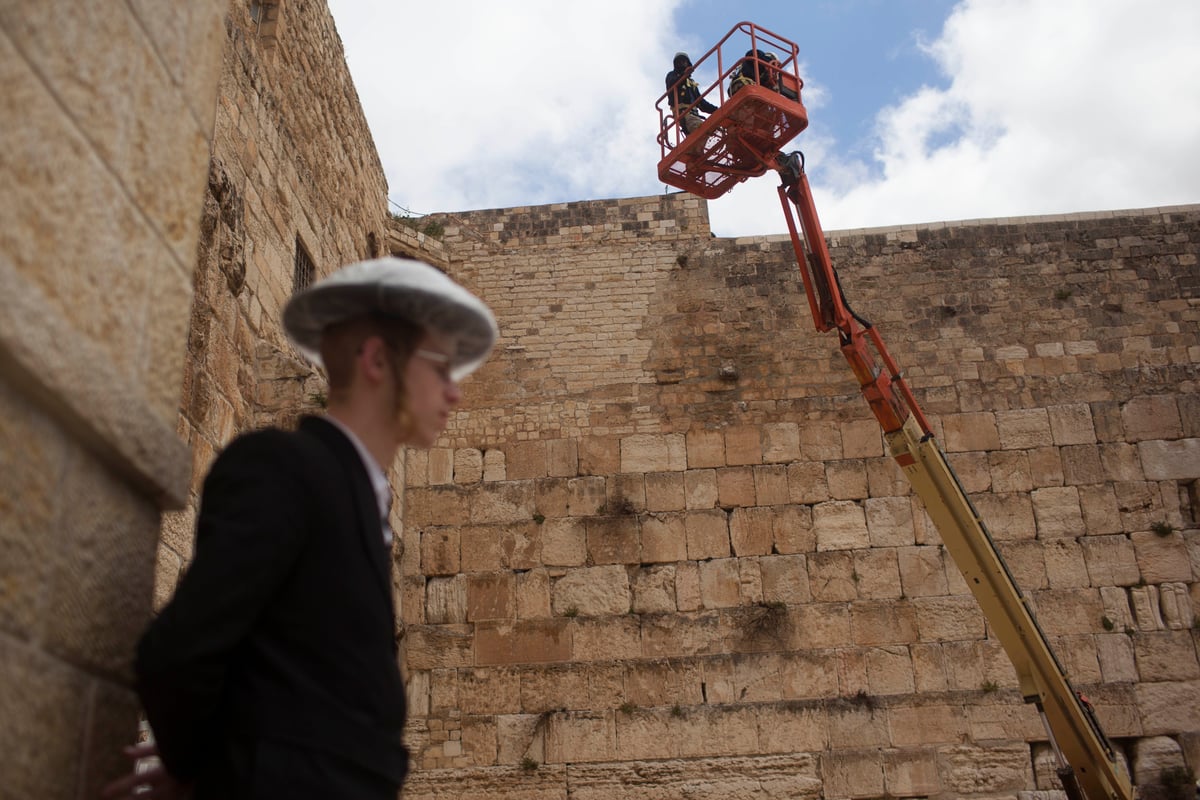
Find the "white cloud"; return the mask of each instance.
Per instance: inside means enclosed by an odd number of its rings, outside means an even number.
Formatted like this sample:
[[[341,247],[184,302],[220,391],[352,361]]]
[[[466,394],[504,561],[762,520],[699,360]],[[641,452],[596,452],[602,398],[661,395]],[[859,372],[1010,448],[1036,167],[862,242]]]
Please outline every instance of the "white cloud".
[[[973,218],[1143,207],[1200,201],[1200,95],[1195,82],[1200,70],[1200,5],[1191,0],[969,0],[956,7],[939,38],[927,47],[948,77],[949,88],[924,87],[877,116],[877,145],[872,165],[839,162],[829,141],[801,138],[824,228],[829,229]],[[740,188],[744,198],[712,206],[713,228],[778,233],[783,225],[753,223],[779,206],[772,190],[769,202]],[[831,158],[828,170],[817,155]]]
[[[670,18],[680,0],[613,0],[599,5],[542,0],[498,3],[487,0],[467,0],[452,4],[401,4],[388,0],[331,0],[330,4],[388,179],[391,198],[419,212],[558,202],[659,191],[654,179],[658,154],[651,108],[678,42]]]
[[[934,41],[920,44],[947,76],[942,87],[923,87],[877,113],[874,156],[866,162],[840,154],[845,146],[820,115],[824,91],[816,63],[804,91],[813,125],[792,145],[804,150],[822,224],[829,230],[927,221],[1140,207],[1200,201],[1200,46],[1200,3],[1188,0],[964,0]],[[653,103],[675,50],[703,51],[713,43],[688,41],[675,24],[676,11],[686,15],[684,0],[615,0],[601,5],[556,0],[461,0],[451,6],[377,0],[330,0],[388,179],[391,198],[418,213],[650,194],[668,190],[658,182]],[[773,176],[749,180],[709,206],[718,236],[785,231]]]

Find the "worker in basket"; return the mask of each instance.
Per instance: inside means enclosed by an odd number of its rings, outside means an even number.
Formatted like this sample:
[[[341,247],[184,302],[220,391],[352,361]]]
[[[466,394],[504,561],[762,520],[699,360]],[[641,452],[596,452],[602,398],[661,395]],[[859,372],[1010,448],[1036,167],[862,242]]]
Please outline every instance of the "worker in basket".
[[[692,78],[693,66],[689,56],[684,52],[677,52],[673,59],[673,69],[667,73],[665,80],[668,99],[676,119],[685,136],[697,129],[705,119],[700,112],[712,114],[718,107],[703,98],[696,81]]]
[[[728,92],[731,97],[747,85],[757,84],[776,91],[779,85],[778,79],[779,61],[775,54],[761,50],[752,49],[747,51],[745,56],[735,67],[731,75]]]

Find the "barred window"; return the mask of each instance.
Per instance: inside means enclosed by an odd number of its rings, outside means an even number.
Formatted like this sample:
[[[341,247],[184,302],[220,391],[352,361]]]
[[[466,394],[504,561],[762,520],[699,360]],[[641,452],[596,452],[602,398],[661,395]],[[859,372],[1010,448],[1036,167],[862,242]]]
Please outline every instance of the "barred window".
[[[298,292],[311,285],[315,277],[315,266],[312,259],[299,236],[296,236],[295,248],[293,292]]]

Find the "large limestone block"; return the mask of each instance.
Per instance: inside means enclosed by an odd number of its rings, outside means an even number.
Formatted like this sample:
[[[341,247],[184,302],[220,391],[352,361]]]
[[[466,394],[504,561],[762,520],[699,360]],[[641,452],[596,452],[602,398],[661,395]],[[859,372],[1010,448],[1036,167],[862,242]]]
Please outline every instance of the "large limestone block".
[[[1082,535],[1084,529],[1082,511],[1079,502],[1078,490],[1074,486],[1050,487],[1034,490],[1031,497],[1037,526],[1038,539],[1050,539],[1062,537],[1076,537]]]
[[[514,668],[476,668],[457,670],[457,709],[467,715],[493,715],[508,712],[521,707],[522,689],[522,674]]]
[[[775,653],[752,653],[706,659],[704,663],[703,676],[706,702],[711,705],[735,704],[741,702],[751,703],[780,701],[783,689],[781,680],[783,657]],[[770,620],[769,615],[760,618]]]
[[[560,616],[572,611],[583,616],[602,616],[629,613],[632,600],[628,573],[624,566],[612,565],[572,569],[553,583],[551,594],[552,611]]]
[[[682,511],[686,506],[686,501],[684,473],[676,472],[649,473],[645,477],[646,510],[653,512],[659,512]]]
[[[758,426],[748,425],[730,426],[725,432],[725,463],[730,466],[755,465],[763,462],[763,454],[762,431]]]
[[[693,659],[657,659],[650,661],[638,661],[625,665],[623,684],[625,700],[639,707],[661,706],[670,707],[699,705],[704,702],[704,670],[701,663]]]
[[[884,455],[883,439],[878,424],[874,419],[841,423],[841,432],[844,456],[848,459],[857,459],[875,457]]]
[[[826,481],[830,497],[836,500],[860,500],[867,497],[869,490],[866,467],[866,462],[861,459],[845,459],[825,463]]]
[[[683,515],[674,513],[666,514],[647,514],[641,520],[641,563],[669,563],[687,560],[687,536]]]
[[[816,553],[809,556],[807,560],[809,575],[809,586],[815,600],[826,602],[855,600],[858,595],[857,587],[854,577],[854,561],[851,553],[844,551],[834,551],[826,553]]]
[[[1121,407],[1121,419],[1127,441],[1136,442],[1157,439],[1179,439],[1183,434],[1183,426],[1176,397],[1171,394],[1135,397]]]
[[[1081,546],[1075,539],[1064,538],[1052,540],[1045,544],[1044,557],[1049,588],[1060,589],[1081,588],[1089,585],[1089,576],[1086,568]]]
[[[770,507],[735,508],[729,518],[729,532],[734,556],[738,557],[766,555],[772,552],[773,541],[772,528],[775,517],[774,511]]]
[[[878,549],[853,551],[854,569],[859,599],[899,599],[902,593],[896,548]]]
[[[6,678],[0,682],[0,714],[7,722],[0,730],[0,742],[4,746],[2,762],[5,766],[4,791],[11,797],[73,798],[77,796],[81,765],[78,736],[84,730],[90,705],[89,694],[94,683],[82,673],[8,637],[0,637],[0,671]],[[132,713],[125,722],[135,725],[135,717]]]
[[[1134,650],[1141,681],[1146,683],[1160,681],[1193,681],[1200,677],[1200,664],[1197,659],[1194,637],[1190,631],[1150,631],[1136,634],[1133,638]]]
[[[619,617],[591,618],[577,618],[573,620],[572,633],[572,660],[586,662],[609,662],[615,659],[635,659],[640,657],[643,651],[641,626],[638,616],[628,615]]]
[[[406,780],[404,788],[404,800],[453,800],[457,798],[489,798],[493,800],[565,800],[568,796],[567,769],[563,766],[539,762],[538,769],[526,770],[519,765],[523,752],[511,765],[462,769],[415,769]]]
[[[852,640],[855,644],[871,646],[882,646],[892,644],[906,644],[918,638],[920,617],[919,606],[913,603],[881,601],[855,603],[850,610],[850,617]]]
[[[403,649],[409,670],[425,670],[469,666],[475,663],[473,629],[467,625],[408,625],[405,630]]]
[[[741,603],[740,576],[737,559],[727,558],[700,562],[700,589],[703,608],[710,609],[736,607]]]
[[[818,800],[824,795],[815,757],[807,754],[685,759],[570,765],[570,795],[573,800],[697,800]]]
[[[532,520],[510,524],[476,525],[465,526],[460,530],[461,552],[461,572],[492,572],[500,570],[529,570],[541,565],[542,539],[544,528]]]
[[[932,796],[940,790],[941,784],[938,772],[935,752],[927,747],[915,750],[885,751],[884,758],[884,772],[886,793],[890,796],[901,797]]]
[[[547,728],[546,757],[548,763],[593,763],[613,760],[616,753],[615,724],[612,713],[594,712],[568,712],[550,714]]]
[[[939,764],[944,786],[949,791],[960,797],[975,794],[995,794],[1020,790],[1033,783],[1032,767],[1027,746],[1023,743],[1015,744],[990,744],[986,747],[963,745],[942,748],[939,754]]]
[[[1200,439],[1191,438],[1174,441],[1151,440],[1139,442],[1137,446],[1138,456],[1147,479],[1154,480],[1194,480],[1200,476]]]
[[[800,460],[801,452],[799,426],[795,423],[767,423],[762,428],[763,456],[763,463],[786,463]],[[689,453],[689,466],[691,465]]]
[[[1065,636],[1100,631],[1104,608],[1097,588],[1087,589],[1051,590],[1039,592],[1030,599],[1037,619],[1046,636]]]
[[[821,757],[821,773],[824,780],[824,798],[880,797],[884,794],[883,752],[877,748],[870,748],[866,750],[849,750],[840,748],[824,752]]]
[[[993,451],[988,453],[991,488],[997,493],[1029,492],[1033,487],[1028,453],[1024,451]]]
[[[474,651],[476,665],[529,664],[570,661],[571,657],[571,630],[567,620],[554,619],[550,620],[524,620],[513,622],[500,622],[482,621],[475,626]]]
[[[550,600],[550,582],[548,570],[538,568],[525,572],[516,574],[516,594],[517,614],[518,618],[527,619],[549,617],[551,613]]]
[[[687,462],[687,469],[693,470],[724,467],[726,463],[725,458],[725,442],[724,433],[719,430],[713,430],[693,429],[686,434],[685,443]]]
[[[460,572],[460,532],[458,528],[442,527],[426,529],[420,533],[421,567],[422,573],[428,576],[451,576]]]
[[[586,521],[587,549],[590,563],[599,565],[612,564],[635,564],[641,562],[641,527],[639,518],[635,513],[626,515],[590,518]]]
[[[759,506],[770,506],[786,504],[790,501],[790,496],[787,475],[787,467],[783,465],[761,465],[753,467],[752,472],[755,490],[755,503]]]
[[[966,714],[961,705],[932,702],[909,705],[899,705],[888,708],[889,735],[892,746],[900,748],[953,744],[961,742],[968,730]]]
[[[729,535],[728,517],[724,511],[719,509],[690,511],[683,517],[687,541],[687,552],[689,560],[704,560],[716,558],[726,558],[732,553]]]
[[[466,576],[456,575],[452,577],[431,578],[425,585],[425,621],[430,624],[458,624],[467,622],[467,601]]]
[[[686,509],[707,509],[715,507],[718,501],[718,493],[717,472],[712,469],[697,469],[684,472],[685,504]]]
[[[599,514],[607,503],[606,482],[604,478],[599,476],[587,476],[568,480],[568,496],[567,511],[568,515],[580,517]]]
[[[685,437],[681,434],[640,434],[623,438],[620,444],[621,473],[636,473],[682,471],[688,467],[686,443]]]
[[[722,651],[723,640],[719,614],[713,611],[703,613],[643,616],[641,624],[642,648],[643,656],[654,658],[670,658]]]
[[[790,502],[809,505],[830,499],[827,478],[823,463],[819,462],[809,461],[789,464],[787,470]]]
[[[1096,434],[1092,419],[1091,408],[1085,403],[1050,406],[1046,409],[1054,443],[1059,446],[1090,444],[1096,442]]]
[[[1031,498],[1028,494],[984,494],[971,497],[972,502],[994,539],[998,541],[1029,539],[1035,538],[1037,533],[1034,510]]]
[[[850,501],[831,501],[815,505],[813,511],[813,524],[816,534],[818,551],[846,550],[870,546],[870,539],[863,508],[857,503]]]
[[[981,412],[972,413],[943,415],[941,419],[944,426],[945,434],[944,439],[946,452],[987,451],[1001,449],[1001,443],[994,414]]]
[[[1196,697],[1200,696],[1200,681],[1193,680],[1184,682],[1143,682],[1135,685],[1136,706],[1144,734],[1149,735],[1157,734],[1174,735],[1181,731],[1194,731],[1196,727]]]
[[[1144,581],[1153,584],[1168,582],[1193,582],[1192,569],[1184,538],[1178,532],[1164,536],[1157,533],[1140,532],[1130,535],[1139,568]]]
[[[536,512],[535,507],[535,487],[531,481],[509,481],[501,483],[484,483],[480,489],[473,492],[470,507],[470,521],[476,524],[518,522],[531,520]]]
[[[1027,450],[1049,445],[1052,441],[1051,427],[1048,412],[1044,409],[1021,409],[1009,411],[1000,411],[996,413],[996,425],[1002,449],[1009,450]]]
[[[870,543],[874,547],[900,547],[913,544],[915,540],[911,503],[908,497],[874,497],[866,500],[864,505]]]
[[[664,710],[648,710],[631,708],[618,710],[614,715],[616,750],[616,758],[621,761],[634,761],[644,759],[669,759],[678,756],[680,741],[676,730],[680,725],[677,719]]]
[[[1124,535],[1112,536],[1093,536],[1083,537],[1080,542],[1092,586],[1130,586],[1142,580],[1134,547],[1130,538]]]
[[[759,564],[762,581],[763,601],[768,604],[784,603],[790,605],[795,605],[808,602],[812,599],[805,555],[791,555],[767,556],[760,559]]]
[[[461,448],[454,451],[453,469],[454,481],[459,484],[472,484],[481,482],[484,474],[483,463],[483,452],[475,448]]]
[[[753,506],[757,503],[753,469],[747,466],[720,469],[716,471],[718,498],[719,505],[725,508],[744,506]]]
[[[814,551],[816,546],[816,537],[813,528],[811,507],[803,505],[774,506],[772,524],[773,552],[784,554],[806,553]]]
[[[869,687],[869,693],[873,696],[896,695],[906,695],[915,692],[915,677],[911,657],[907,647],[899,645],[872,648],[867,651],[867,672]]]
[[[1123,633],[1096,635],[1096,653],[1100,668],[1102,680],[1107,683],[1136,682],[1139,678],[1131,638]]]
[[[1086,533],[1093,535],[1122,533],[1124,529],[1114,490],[1110,484],[1079,486],[1079,497]]]
[[[55,490],[61,512],[50,529],[40,534],[52,537],[46,571],[39,643],[72,663],[84,665],[101,674],[128,676],[135,647],[149,616],[154,580],[155,546],[159,524],[158,510],[93,460],[79,453],[66,467]]]
[[[448,448],[431,448],[428,454],[428,479],[430,485],[448,485],[455,483],[454,471],[455,457],[455,451]]]
[[[1196,618],[1186,584],[1182,582],[1176,583],[1164,583],[1159,586],[1160,609],[1164,623],[1168,629],[1181,630],[1188,630],[1193,628]]]
[[[632,579],[632,590],[633,596],[632,607],[633,613],[671,613],[677,610],[675,599],[675,566],[671,564],[637,569]]]
[[[945,558],[944,552],[940,546],[923,546],[901,547],[896,550],[900,582],[900,589],[904,597],[916,597],[942,595],[948,594]]]
[[[587,557],[587,546],[586,527],[582,520],[574,519],[549,519],[544,522],[541,533],[543,563],[549,567],[560,567],[583,566]]]
[[[467,602],[468,621],[474,622],[480,620],[503,620],[516,618],[516,582],[514,572],[473,573],[466,576]]]
[[[973,597],[968,596],[914,598],[911,602],[915,614],[919,639],[924,642],[937,641],[970,640],[984,637],[985,621]],[[911,640],[907,637],[898,641]]]
[[[760,746],[763,753],[817,753],[827,749],[829,739],[828,712],[822,706],[791,703],[762,704],[757,710]]]

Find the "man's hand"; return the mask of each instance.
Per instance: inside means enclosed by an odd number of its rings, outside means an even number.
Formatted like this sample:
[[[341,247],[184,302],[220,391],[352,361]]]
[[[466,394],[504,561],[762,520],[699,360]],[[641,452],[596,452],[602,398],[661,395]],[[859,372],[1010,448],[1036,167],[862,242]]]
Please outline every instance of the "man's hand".
[[[133,768],[130,773],[106,785],[101,792],[101,797],[105,800],[175,800],[183,800],[190,795],[190,785],[182,783],[170,775],[158,759],[154,758],[154,764],[148,768],[138,769],[139,760],[158,756],[158,752],[154,743],[148,742],[125,747],[122,752],[133,761]]]

